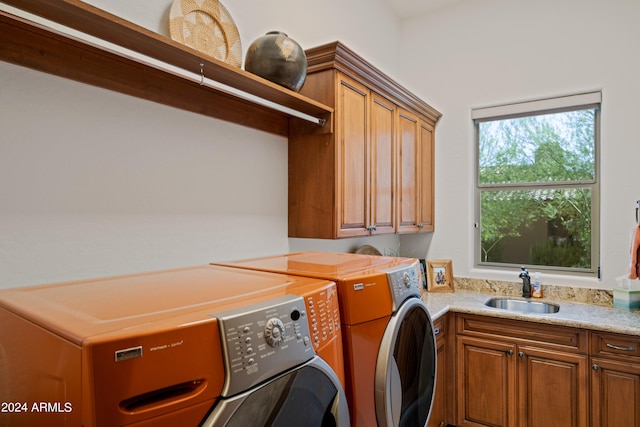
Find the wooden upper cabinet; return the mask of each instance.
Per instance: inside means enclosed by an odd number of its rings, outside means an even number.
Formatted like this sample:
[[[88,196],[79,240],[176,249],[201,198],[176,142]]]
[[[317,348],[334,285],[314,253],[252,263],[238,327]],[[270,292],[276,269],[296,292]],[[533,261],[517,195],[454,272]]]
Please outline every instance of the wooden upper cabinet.
[[[371,100],[371,144],[370,148],[371,156],[371,179],[372,189],[370,193],[371,201],[371,234],[391,233],[395,231],[396,218],[395,199],[396,191],[395,187],[396,155],[395,133],[396,123],[395,117],[396,109],[395,105],[384,98],[374,93]]]
[[[395,232],[395,207],[394,203],[395,187],[394,171],[395,153],[395,105],[347,76],[338,73],[338,84],[336,125],[338,171],[337,222],[339,224],[337,237],[346,237]]]
[[[416,114],[400,109],[398,116],[399,131],[398,135],[399,157],[400,167],[398,173],[398,191],[400,198],[398,205],[398,233],[404,233],[434,231],[433,199],[434,195],[434,163],[433,126],[421,119]]]
[[[341,112],[336,116],[337,159],[337,209],[338,237],[345,237],[365,235],[370,222],[370,165],[369,112],[371,95],[367,88],[344,76],[339,76],[337,99],[337,110]]]
[[[399,159],[400,167],[398,173],[398,190],[400,199],[398,205],[398,215],[399,219],[398,230],[399,233],[418,231],[419,211],[419,195],[420,185],[418,164],[419,166],[419,119],[416,115],[405,110],[401,110],[398,115],[399,121],[399,130],[398,134],[399,138]]]
[[[440,116],[438,112],[366,62],[339,42],[306,51],[309,66],[307,78],[300,94],[334,108],[332,133],[320,132],[298,124],[292,126],[289,133],[289,237],[296,237],[332,239],[386,233],[428,231],[433,230],[433,129]],[[431,228],[420,226],[427,217]],[[427,189],[431,199],[425,201],[423,194]],[[426,151],[423,146],[425,142],[429,147]],[[428,137],[423,136],[428,128]]]
[[[419,231],[434,231],[434,189],[435,179],[434,180],[435,169],[434,125],[421,120],[419,132],[420,139],[419,144],[420,153],[418,158],[420,163],[418,166],[419,182],[420,186],[418,224]]]

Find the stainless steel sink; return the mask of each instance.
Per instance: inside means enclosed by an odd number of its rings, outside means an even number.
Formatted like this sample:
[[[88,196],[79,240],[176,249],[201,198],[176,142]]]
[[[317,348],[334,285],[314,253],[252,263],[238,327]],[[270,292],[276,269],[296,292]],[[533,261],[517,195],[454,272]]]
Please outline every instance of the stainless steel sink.
[[[490,298],[485,304],[485,306],[512,311],[528,313],[549,314],[557,313],[560,309],[559,305],[550,303],[533,301],[521,299],[501,298]]]

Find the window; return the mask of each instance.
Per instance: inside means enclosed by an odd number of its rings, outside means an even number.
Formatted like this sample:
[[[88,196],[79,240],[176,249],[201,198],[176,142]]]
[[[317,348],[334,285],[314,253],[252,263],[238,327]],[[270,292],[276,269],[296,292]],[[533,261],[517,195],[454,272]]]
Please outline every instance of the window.
[[[599,262],[599,198],[598,175],[599,125],[601,93],[591,93],[472,110],[475,129],[477,161],[476,213],[476,265],[486,267],[518,267],[522,265],[555,272],[597,275]]]

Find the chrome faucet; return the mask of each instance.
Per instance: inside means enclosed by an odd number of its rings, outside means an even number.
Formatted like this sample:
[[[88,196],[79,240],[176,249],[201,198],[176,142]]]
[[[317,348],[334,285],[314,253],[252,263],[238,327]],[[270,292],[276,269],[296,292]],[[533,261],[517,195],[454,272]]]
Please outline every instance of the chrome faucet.
[[[526,267],[522,266],[521,269],[522,270],[519,276],[519,278],[521,278],[523,282],[522,292],[522,296],[526,298],[530,298],[531,296],[531,279],[529,273],[525,268]]]

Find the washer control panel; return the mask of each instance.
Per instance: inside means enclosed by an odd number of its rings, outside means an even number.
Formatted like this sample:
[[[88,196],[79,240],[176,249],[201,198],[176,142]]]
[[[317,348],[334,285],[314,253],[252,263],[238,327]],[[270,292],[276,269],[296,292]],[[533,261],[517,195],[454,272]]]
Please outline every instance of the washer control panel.
[[[418,260],[413,264],[408,266],[406,265],[386,270],[385,270],[388,280],[393,302],[393,311],[395,312],[406,299],[410,297],[420,297],[420,285],[422,278]]]
[[[316,356],[312,343],[304,300],[300,296],[288,295],[283,297],[218,313],[212,314],[218,320],[222,343],[225,366],[225,384],[221,395],[227,397],[242,392],[267,379],[307,361]]]
[[[335,284],[312,294],[305,296],[307,311],[308,321],[310,325],[312,341],[315,350],[319,351],[323,345],[329,342],[340,334],[340,317],[337,288]]]

